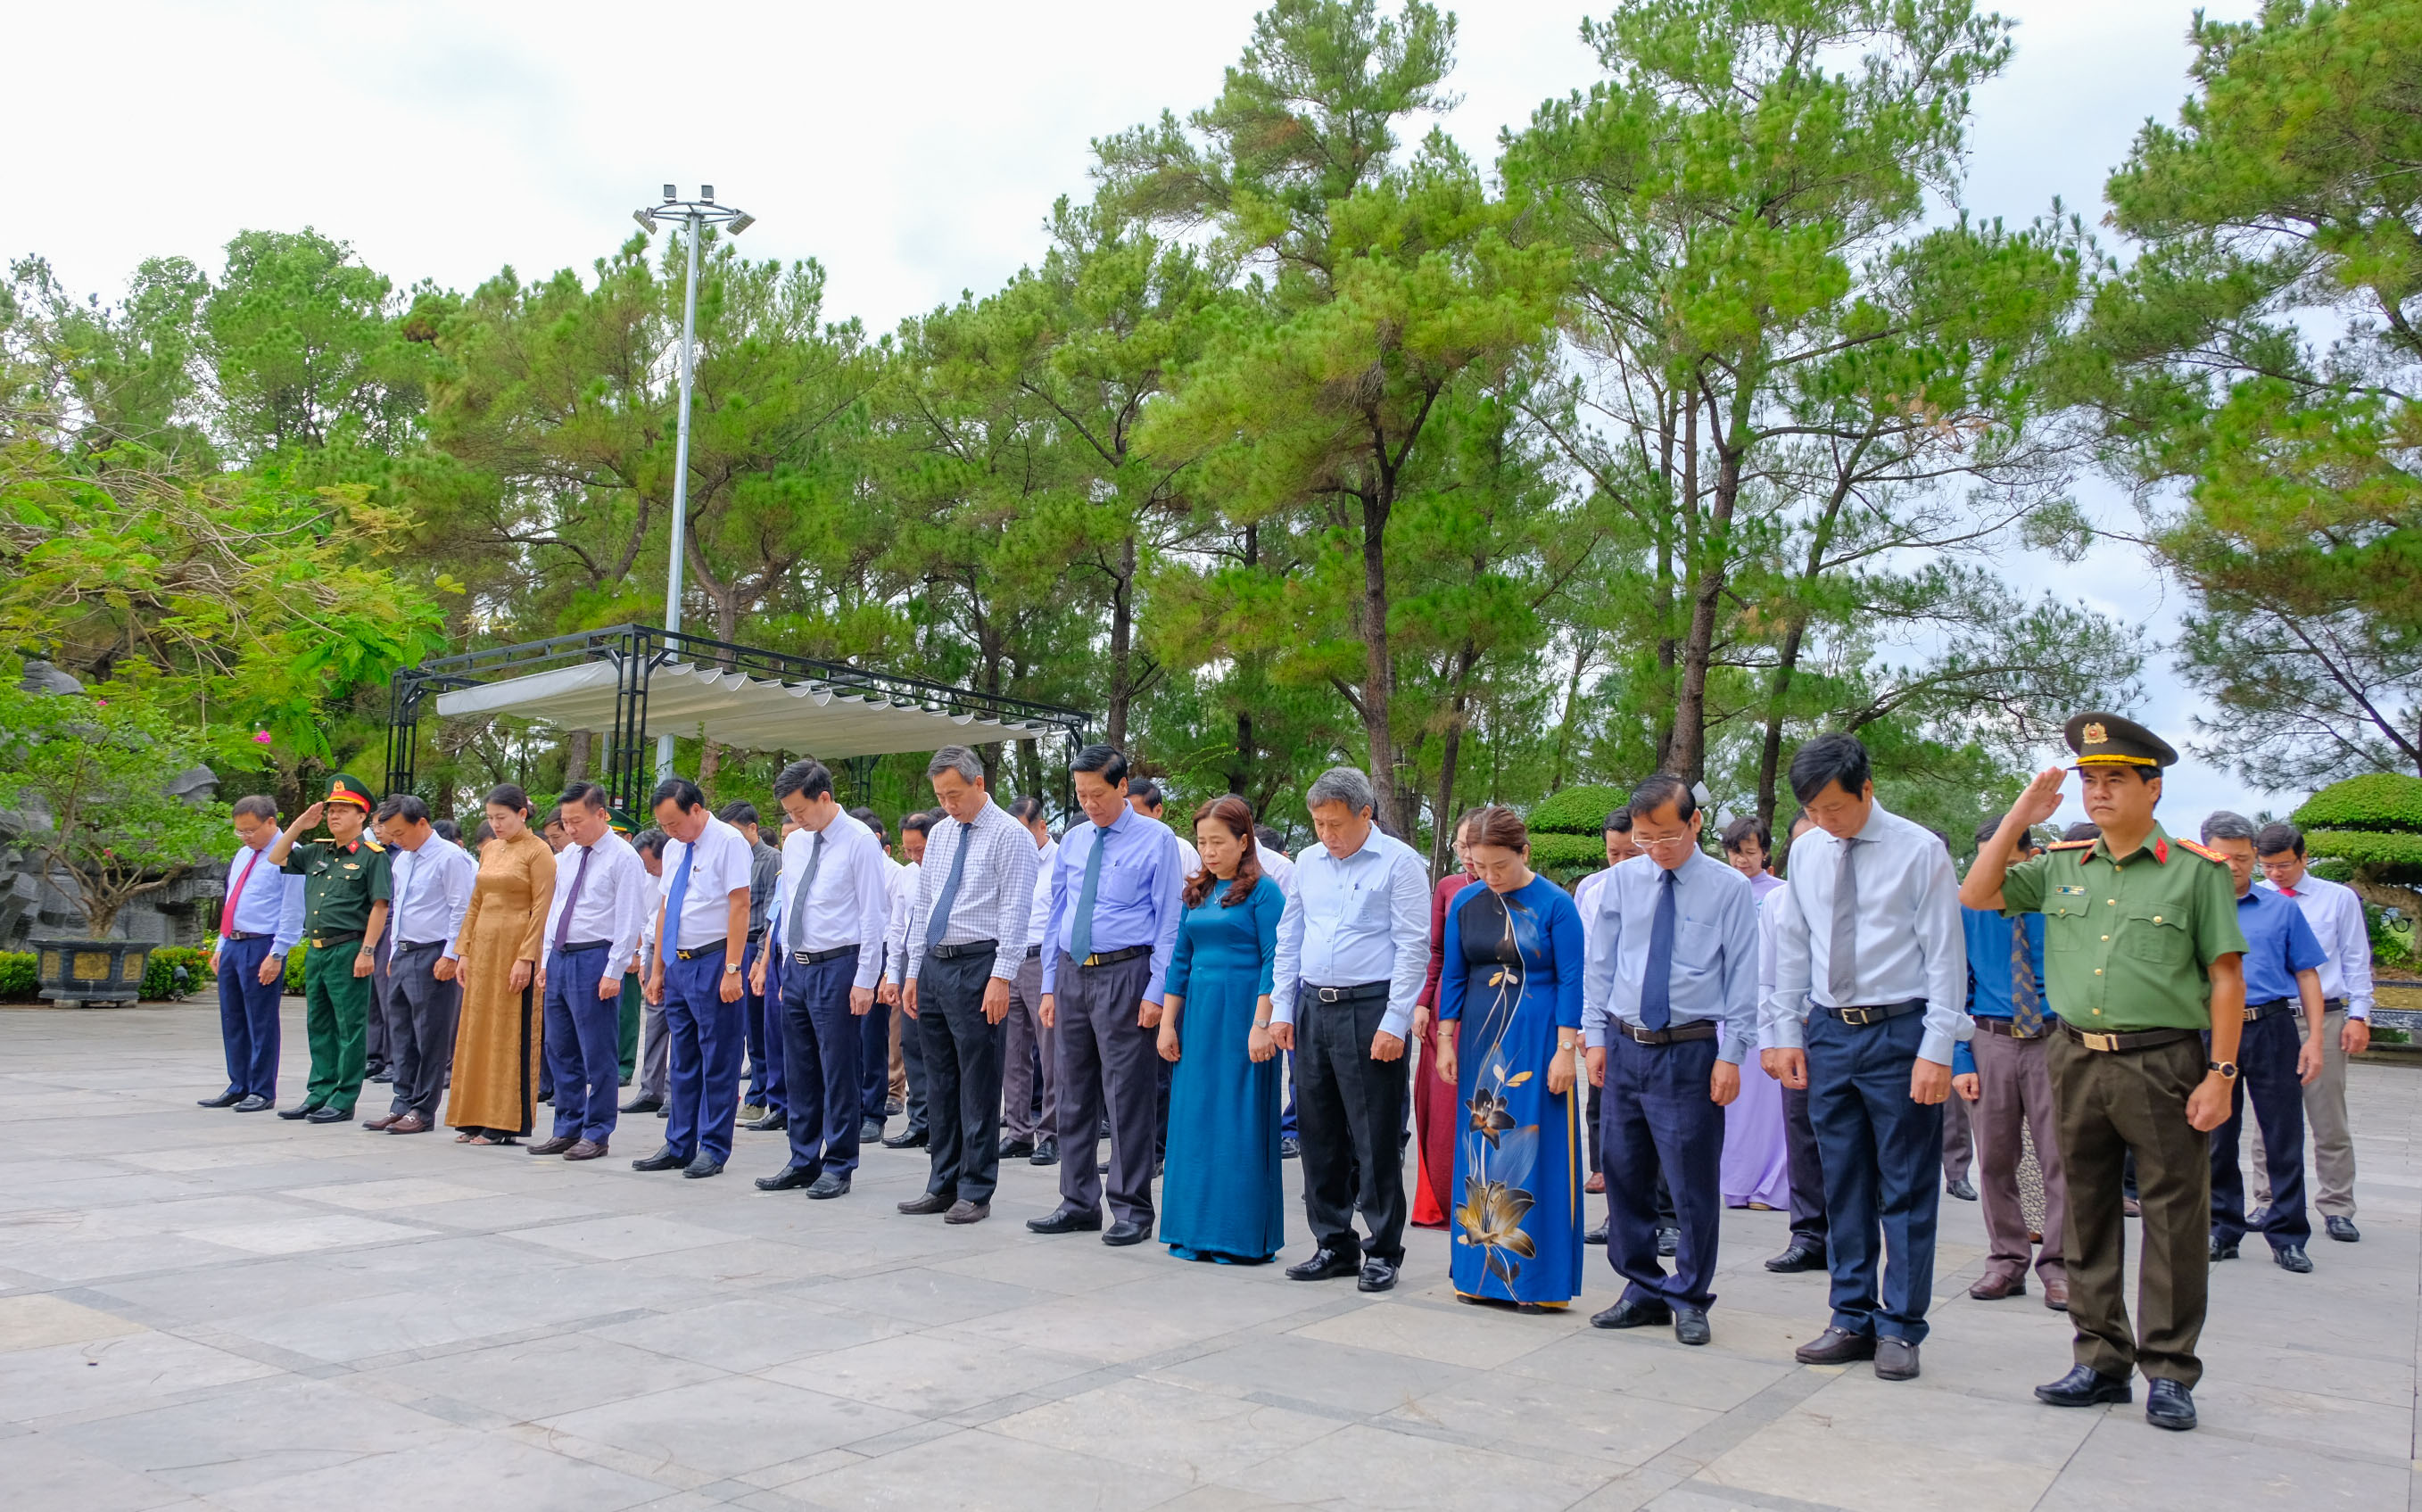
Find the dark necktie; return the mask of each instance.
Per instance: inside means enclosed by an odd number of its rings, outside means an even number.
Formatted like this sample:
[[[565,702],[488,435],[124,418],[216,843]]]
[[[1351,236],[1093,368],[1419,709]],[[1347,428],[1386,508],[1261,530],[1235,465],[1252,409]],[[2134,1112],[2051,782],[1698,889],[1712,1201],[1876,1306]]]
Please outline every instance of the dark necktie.
[[[929,922],[927,943],[929,949],[942,944],[949,926],[951,915],[965,874],[973,823],[962,823],[957,838],[951,872],[939,894]]]
[[[2031,959],[2028,932],[2024,919],[2011,920],[2012,941],[2010,958],[2013,1029],[2015,1037],[2025,1039],[2038,1037],[2045,1032],[2046,1022],[2041,1003],[2041,994]]]
[[[575,871],[571,889],[560,913],[554,941],[556,949],[561,950],[569,944],[574,916],[585,881],[585,875],[594,853],[594,846],[580,846],[581,858]]]
[[[686,844],[684,863],[676,872],[666,901],[664,935],[659,941],[660,958],[669,967],[677,958],[681,916],[685,901],[696,853],[696,843]]]
[[[1661,868],[1659,896],[1654,912],[1641,997],[1642,1026],[1652,1032],[1667,1029],[1671,1021],[1671,981],[1674,941],[1677,913],[1676,872]]]
[[[810,858],[799,880],[792,904],[786,937],[788,948],[794,952],[807,951],[805,928],[808,902],[819,871],[826,837],[825,830],[815,832]]]
[[[1093,843],[1088,858],[1071,931],[1070,955],[1081,965],[1091,953],[1093,919],[1099,878],[1103,863],[1108,829],[1097,826],[1094,830]]]
[[[1855,838],[1843,840],[1833,896],[1828,983],[1832,1007],[1855,1006],[1857,959],[1856,937],[1858,890],[1856,868],[1856,846],[1861,843]]]

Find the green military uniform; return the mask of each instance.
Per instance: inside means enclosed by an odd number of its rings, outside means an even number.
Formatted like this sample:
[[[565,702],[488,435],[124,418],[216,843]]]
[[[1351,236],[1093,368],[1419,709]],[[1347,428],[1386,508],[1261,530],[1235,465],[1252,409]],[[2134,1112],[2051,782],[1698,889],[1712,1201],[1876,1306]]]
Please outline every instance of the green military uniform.
[[[2115,858],[2102,839],[2068,843],[2008,868],[2002,888],[2005,914],[2042,913],[2046,918],[2045,986],[2062,1027],[2047,1047],[2057,1130],[2067,1182],[2067,1261],[2076,1362],[2124,1380],[2134,1369],[2193,1388],[2201,1374],[2195,1348],[2206,1308],[2210,1211],[2209,1138],[2187,1122],[2186,1101],[2207,1074],[2211,963],[2245,950],[2231,873],[2214,853],[2168,834],[2157,824],[2139,849]],[[2161,767],[2176,763],[2176,751],[2142,728],[2112,715],[2093,714],[2071,719],[2068,735],[2081,765],[2111,764]],[[2140,1333],[2131,1331],[2124,1296],[2123,1160],[2133,1151],[2143,1227]]]
[[[305,1110],[327,1108],[349,1117],[358,1098],[365,1075],[367,1021],[373,980],[353,972],[373,906],[390,899],[391,856],[366,831],[350,843],[340,845],[332,840],[294,843],[281,870],[305,877],[304,972],[307,1032],[312,1060]],[[352,803],[370,812],[369,790],[356,779],[341,774],[333,779],[326,803]]]
[[[620,1084],[629,1085],[636,1070],[642,1019],[643,1000],[639,976],[627,970],[623,975],[619,1004],[618,1040]],[[632,816],[618,806],[608,810],[609,829],[627,842],[637,831]]]

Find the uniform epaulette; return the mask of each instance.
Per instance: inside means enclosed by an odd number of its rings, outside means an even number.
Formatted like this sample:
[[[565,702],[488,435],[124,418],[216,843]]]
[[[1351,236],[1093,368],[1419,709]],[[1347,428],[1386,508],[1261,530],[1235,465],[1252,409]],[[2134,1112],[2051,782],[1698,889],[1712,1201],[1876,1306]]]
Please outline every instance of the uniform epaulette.
[[[2224,865],[2227,864],[2227,858],[2221,854],[2195,841],[2174,836],[2170,837],[2177,845],[2208,860]]]
[[[385,847],[380,843],[364,835],[361,842],[365,846],[375,853],[383,853]]]
[[[2098,843],[2095,839],[2055,842],[2046,847],[2048,851],[2061,851],[2084,849],[2090,849]]]

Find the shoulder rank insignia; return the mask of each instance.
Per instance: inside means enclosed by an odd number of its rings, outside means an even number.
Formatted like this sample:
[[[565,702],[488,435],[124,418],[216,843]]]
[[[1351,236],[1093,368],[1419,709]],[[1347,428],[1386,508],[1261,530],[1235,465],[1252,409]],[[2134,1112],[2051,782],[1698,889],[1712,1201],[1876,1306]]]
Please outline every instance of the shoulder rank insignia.
[[[2227,858],[2197,842],[2173,836],[2176,844],[2181,848],[2213,862],[2225,865]]]
[[[2091,849],[2098,842],[2092,839],[2055,842],[2046,847],[2047,851],[2053,852]]]
[[[364,835],[361,843],[366,848],[374,853],[384,853],[385,848],[382,843]]]

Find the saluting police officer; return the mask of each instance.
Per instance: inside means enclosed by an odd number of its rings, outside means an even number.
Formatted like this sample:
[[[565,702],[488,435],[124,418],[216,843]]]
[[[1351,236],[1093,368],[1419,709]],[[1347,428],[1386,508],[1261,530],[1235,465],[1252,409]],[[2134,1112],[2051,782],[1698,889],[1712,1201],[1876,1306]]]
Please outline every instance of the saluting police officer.
[[[363,1084],[366,1061],[366,1029],[376,951],[389,913],[391,858],[365,830],[374,805],[369,788],[357,779],[342,772],[331,778],[326,798],[305,809],[275,843],[265,859],[305,878],[305,994],[311,1072],[306,1097],[293,1108],[279,1110],[278,1117],[328,1125],[350,1120]],[[320,824],[324,816],[331,840],[298,843],[299,836]]]
[[[2214,852],[2167,834],[2153,816],[2175,749],[2142,726],[2106,712],[2078,714],[2066,726],[2087,814],[2100,828],[2100,839],[2057,843],[2042,856],[2010,864],[2028,827],[2049,819],[2059,806],[2063,773],[2054,766],[2035,778],[1978,855],[1960,891],[1967,906],[2046,915],[2046,984],[2061,1028],[2048,1050],[2059,1147],[2068,1185],[2067,1253],[2076,1367],[2035,1394],[2049,1405],[2082,1407],[2131,1400],[2131,1373],[2140,1367],[2148,1378],[2147,1422],[2180,1431],[2196,1425],[2192,1392],[2202,1372],[2195,1349],[2207,1305],[2210,1168],[2208,1135],[2229,1116],[2243,1010],[2242,937],[2231,872]],[[2132,1334],[2123,1295],[2123,1159],[2132,1152],[2142,1210],[2141,1328]]]

